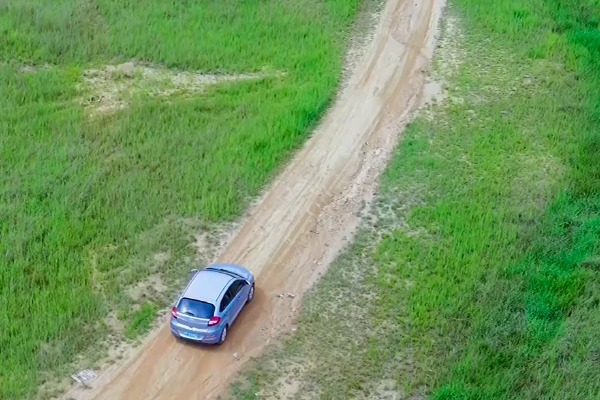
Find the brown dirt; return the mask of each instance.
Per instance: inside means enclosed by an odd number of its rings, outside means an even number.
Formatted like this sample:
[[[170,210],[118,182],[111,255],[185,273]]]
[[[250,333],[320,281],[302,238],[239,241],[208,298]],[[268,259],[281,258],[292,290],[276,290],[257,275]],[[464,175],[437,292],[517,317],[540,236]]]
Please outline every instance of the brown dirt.
[[[229,334],[227,343],[219,347],[201,347],[182,344],[172,337],[167,324],[146,339],[145,344],[125,362],[105,371],[92,385],[93,389],[74,388],[67,396],[78,399],[212,399],[221,394],[246,361],[257,355],[279,335],[292,329],[303,294],[319,277],[352,237],[360,221],[360,212],[365,203],[369,204],[376,190],[377,178],[385,166],[401,130],[422,103],[425,74],[433,53],[438,23],[445,0],[388,0],[372,42],[337,101],[313,136],[251,211],[245,222],[233,236],[217,260],[242,264],[250,268],[257,277],[256,299],[241,315]]]

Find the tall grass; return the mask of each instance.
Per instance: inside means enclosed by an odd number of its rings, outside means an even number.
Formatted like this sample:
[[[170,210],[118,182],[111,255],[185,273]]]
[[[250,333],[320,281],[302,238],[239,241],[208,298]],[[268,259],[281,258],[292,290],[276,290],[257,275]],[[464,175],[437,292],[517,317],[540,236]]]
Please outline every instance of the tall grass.
[[[108,329],[103,321],[109,311],[132,317],[126,335],[133,335],[146,325],[156,306],[148,303],[132,315],[128,288],[150,274],[158,272],[166,279],[175,278],[189,266],[191,234],[206,224],[235,218],[308,134],[334,94],[340,72],[346,32],[359,4],[358,0],[245,1],[171,2],[157,1],[133,2],[94,0],[30,1],[0,1],[0,87],[4,89],[0,102],[0,304],[0,399],[32,398],[38,385],[58,373],[66,373],[67,363],[88,346],[97,346]],[[146,96],[136,96],[131,107],[116,114],[90,120],[76,101],[83,68],[132,59],[184,69],[226,73],[259,71],[264,67],[285,72],[283,77],[219,85],[196,97],[173,97],[167,102]],[[33,73],[21,72],[22,64],[50,65]],[[164,265],[158,265],[153,256],[159,252],[171,255]]]
[[[455,0],[449,11],[448,32],[461,28],[461,43],[445,43],[438,53],[436,77],[447,80],[446,100],[415,121],[407,131],[384,177],[375,210],[376,220],[365,223],[356,245],[334,265],[307,302],[296,336],[264,358],[234,390],[240,398],[252,398],[253,393],[276,391],[283,380],[298,388],[297,395],[309,393],[316,398],[425,397],[443,399],[592,399],[600,393],[598,329],[600,297],[600,146],[600,63],[600,2],[504,0],[493,2]],[[461,64],[456,75],[445,75],[459,56]]]

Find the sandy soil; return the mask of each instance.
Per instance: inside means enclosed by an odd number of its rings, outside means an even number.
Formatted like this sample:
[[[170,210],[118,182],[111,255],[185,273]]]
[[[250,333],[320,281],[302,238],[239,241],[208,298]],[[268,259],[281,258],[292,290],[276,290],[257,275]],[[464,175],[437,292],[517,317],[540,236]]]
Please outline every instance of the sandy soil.
[[[373,39],[340,96],[313,136],[259,201],[216,260],[246,265],[257,277],[257,291],[255,301],[244,310],[230,332],[226,343],[219,347],[201,347],[183,344],[172,337],[167,323],[148,338],[143,346],[125,362],[106,371],[93,383],[91,389],[74,388],[68,395],[77,399],[212,399],[222,395],[228,384],[246,361],[255,356],[281,334],[292,330],[300,305],[302,295],[319,277],[352,237],[360,221],[360,212],[371,200],[376,189],[378,175],[382,172],[398,138],[398,134],[427,97],[424,93],[425,73],[433,54],[438,24],[445,0],[388,0]]]

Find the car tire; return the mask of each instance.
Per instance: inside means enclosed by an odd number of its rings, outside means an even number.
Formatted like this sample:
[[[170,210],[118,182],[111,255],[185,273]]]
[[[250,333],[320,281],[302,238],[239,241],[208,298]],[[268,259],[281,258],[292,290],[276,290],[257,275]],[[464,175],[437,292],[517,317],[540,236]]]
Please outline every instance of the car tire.
[[[255,294],[255,286],[253,283],[252,285],[249,292],[248,296],[247,301],[246,303],[250,303],[253,299]]]
[[[220,345],[224,343],[226,339],[228,332],[228,325],[225,325],[225,326],[223,329],[219,338],[218,345]]]

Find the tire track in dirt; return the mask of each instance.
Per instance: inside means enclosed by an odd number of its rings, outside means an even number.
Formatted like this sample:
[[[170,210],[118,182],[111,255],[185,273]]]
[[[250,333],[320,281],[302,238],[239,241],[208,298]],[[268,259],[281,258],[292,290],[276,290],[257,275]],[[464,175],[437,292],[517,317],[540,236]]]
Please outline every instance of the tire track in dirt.
[[[220,395],[247,360],[258,355],[277,336],[291,329],[299,308],[302,295],[311,286],[352,237],[360,221],[359,213],[364,204],[370,202],[375,191],[379,174],[383,171],[401,130],[421,104],[425,71],[432,58],[438,24],[445,0],[387,0],[373,41],[335,104],[311,138],[259,201],[217,260],[242,264],[251,269],[257,278],[257,291],[255,299],[241,314],[230,332],[226,343],[219,347],[200,347],[183,344],[172,337],[167,324],[149,337],[137,353],[125,363],[109,369],[97,379],[92,390],[73,389],[69,394],[72,399],[212,399]],[[284,293],[295,293],[295,298],[277,296]]]

